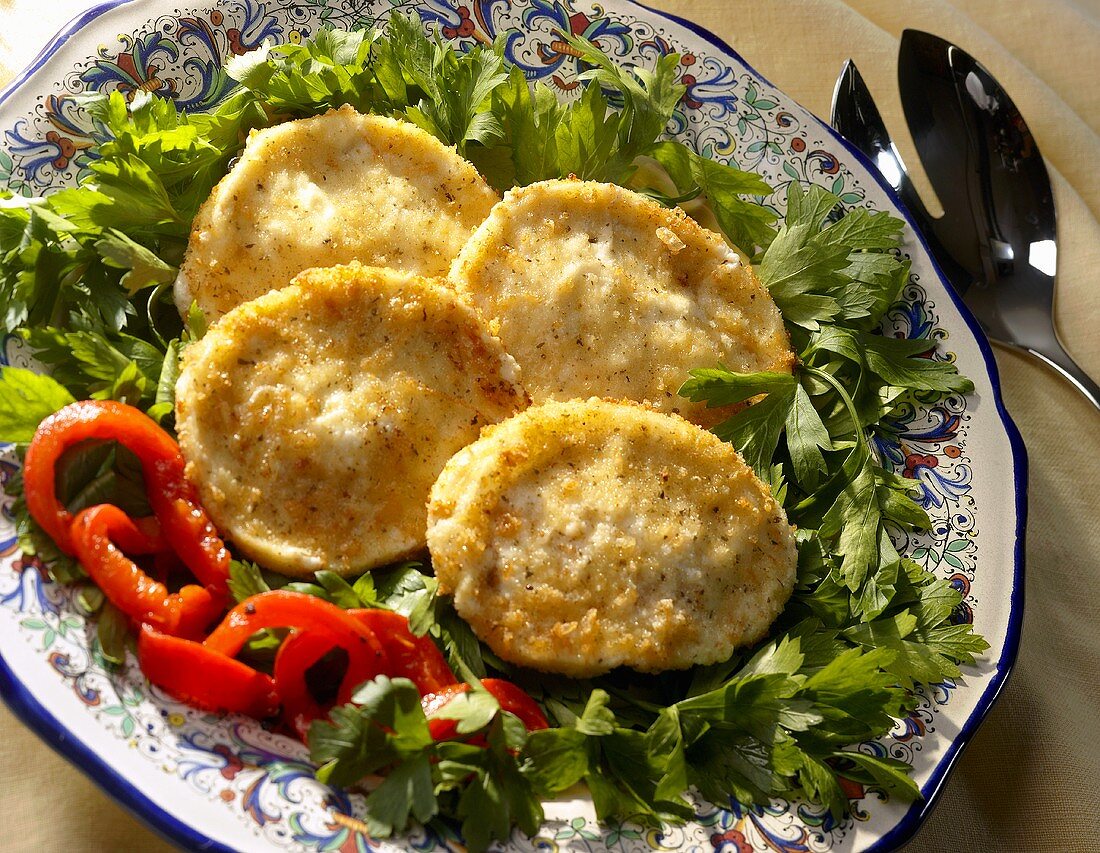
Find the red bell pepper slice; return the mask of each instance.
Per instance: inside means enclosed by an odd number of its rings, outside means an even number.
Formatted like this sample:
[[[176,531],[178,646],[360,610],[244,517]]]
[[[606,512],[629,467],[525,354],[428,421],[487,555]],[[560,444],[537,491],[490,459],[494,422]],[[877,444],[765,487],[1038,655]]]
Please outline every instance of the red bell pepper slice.
[[[236,655],[252,635],[261,629],[282,627],[298,629],[302,631],[315,630],[330,634],[340,640],[355,639],[354,645],[365,647],[388,667],[389,661],[386,652],[371,629],[357,620],[347,611],[319,597],[285,590],[274,590],[253,595],[233,608],[204,642],[208,647],[229,656]]]
[[[360,609],[346,611],[373,632],[386,650],[389,663],[386,674],[392,677],[403,677],[411,679],[422,694],[436,691],[455,683],[456,679],[438,648],[428,637],[416,637],[409,631],[407,618],[394,612],[376,609]],[[327,634],[315,631],[300,632],[296,630],[284,642],[277,653],[274,670],[276,686],[283,704],[283,721],[305,741],[312,720],[326,717],[329,710],[316,701],[305,682],[305,672],[338,644]],[[358,686],[380,673],[355,666],[351,660],[340,686],[337,702],[347,703]]]
[[[144,531],[117,506],[102,504],[84,510],[77,515],[71,529],[71,542],[75,555],[110,601],[135,621],[152,624],[165,633],[193,637],[200,636],[223,609],[222,598],[211,594],[209,590],[196,585],[186,585],[178,593],[169,593],[164,584],[153,579],[123,553],[122,549],[135,553],[152,553],[158,550],[163,540]]]
[[[499,679],[487,678],[481,680],[482,686],[498,700],[502,710],[513,714],[522,721],[529,732],[548,728],[549,724],[537,703],[521,689],[510,682]],[[421,702],[425,714],[430,718],[432,714],[444,707],[458,695],[469,690],[471,685],[463,682],[446,687],[439,691],[424,695]],[[458,721],[442,718],[428,719],[430,733],[434,740],[444,740],[456,737]]]
[[[330,635],[317,632],[300,632],[294,631],[284,640],[277,653],[273,670],[276,688],[282,707],[282,716],[285,724],[305,742],[309,728],[313,721],[327,717],[327,709],[317,702],[306,684],[305,672],[336,646]]]
[[[211,650],[197,642],[160,633],[148,625],[143,625],[138,638],[138,658],[142,670],[150,682],[164,690],[178,700],[206,711],[225,713],[241,713],[258,718],[269,717],[276,713],[280,704],[274,681],[268,676],[232,658]]]
[[[24,484],[28,511],[65,554],[75,555],[70,533],[73,516],[56,497],[55,472],[58,461],[65,451],[86,440],[114,440],[131,450],[141,460],[147,494],[166,541],[201,582],[213,591],[224,593],[229,573],[230,555],[198,499],[193,485],[186,479],[184,460],[174,439],[140,410],[115,401],[86,400],[70,404],[42,421],[29,445],[24,464]]]
[[[305,742],[310,725],[314,720],[326,718],[330,709],[316,701],[306,682],[306,671],[332,650],[341,645],[330,634],[317,631],[293,631],[281,645],[275,659],[274,672],[276,688],[283,705],[283,721]],[[380,674],[377,660],[369,654],[356,656],[349,654],[348,666],[340,685],[336,701],[340,704],[346,704],[358,686]]]
[[[213,523],[200,502],[196,488],[186,477],[182,455],[177,452],[176,458],[153,461],[151,468],[146,467],[146,481],[150,504],[164,531],[165,538],[182,561],[202,583],[212,590],[227,594],[231,556]]]
[[[409,630],[407,618],[395,612],[378,609],[356,609],[348,612],[371,629],[387,649],[391,665],[386,673],[392,677],[404,677],[412,681],[422,695],[436,692],[456,683],[457,679],[442,653],[433,641],[427,636],[417,637]]]
[[[337,645],[346,650],[349,656],[348,673],[342,684],[338,700],[342,703],[349,701],[354,688],[388,669],[390,665],[389,655],[372,630],[340,607],[314,596],[282,590],[276,590],[252,596],[233,608],[204,642],[207,647],[231,657],[236,655],[254,633],[265,628],[288,627],[304,632],[317,632],[332,639],[329,647]]]

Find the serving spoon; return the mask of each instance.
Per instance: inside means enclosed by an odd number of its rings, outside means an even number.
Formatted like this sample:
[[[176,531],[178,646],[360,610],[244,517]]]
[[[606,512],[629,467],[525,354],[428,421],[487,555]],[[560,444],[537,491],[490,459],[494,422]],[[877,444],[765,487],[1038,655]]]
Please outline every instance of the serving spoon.
[[[1100,388],[1061,346],[1052,318],[1057,255],[1055,211],[1049,176],[1032,134],[1009,96],[984,67],[961,49],[934,35],[905,29],[899,53],[899,81],[902,103],[917,151],[945,212],[941,218],[931,217],[917,193],[862,78],[850,60],[842,70],[834,95],[831,124],[872,160],[896,191],[929,243],[929,247],[951,285],[960,294],[992,340],[1028,352],[1061,374],[1100,410]]]

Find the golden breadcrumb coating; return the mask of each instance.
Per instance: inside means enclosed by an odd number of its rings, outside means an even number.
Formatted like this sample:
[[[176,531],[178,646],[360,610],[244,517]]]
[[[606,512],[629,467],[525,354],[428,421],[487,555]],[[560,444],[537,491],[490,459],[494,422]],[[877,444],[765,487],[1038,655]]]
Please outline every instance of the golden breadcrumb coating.
[[[254,132],[237,162],[204,203],[195,220],[174,298],[183,316],[194,299],[209,321],[241,303],[287,284],[301,270],[356,261],[432,276],[445,275],[453,258],[498,198],[467,161],[428,133],[410,123],[375,115],[362,115],[347,106],[316,117],[292,121]]]
[[[177,391],[177,429],[188,472],[214,522],[243,555],[273,570],[304,576],[324,567],[347,575],[393,561],[424,549],[426,503],[431,485],[450,456],[476,438],[482,425],[503,419],[526,404],[515,364],[473,311],[439,281],[358,264],[303,272],[290,286],[233,308],[185,351]]]
[[[457,290],[474,303],[524,370],[526,388],[535,402],[601,396],[648,402],[662,411],[677,413],[708,427],[731,415],[738,407],[711,409],[676,396],[690,369],[723,364],[738,372],[769,371],[791,372],[795,361],[779,310],[752,271],[718,235],[702,227],[678,209],[666,209],[650,199],[616,185],[566,180],[539,183],[509,191],[464,247],[451,268],[450,278]]]
[[[483,431],[481,437],[450,460],[430,492],[427,541],[442,593],[453,593],[456,610],[500,658],[519,664],[576,677],[593,676],[623,665],[648,673],[722,661],[737,647],[761,639],[792,593],[796,568],[795,535],[781,507],[731,446],[683,419],[637,405],[591,400],[539,404]]]

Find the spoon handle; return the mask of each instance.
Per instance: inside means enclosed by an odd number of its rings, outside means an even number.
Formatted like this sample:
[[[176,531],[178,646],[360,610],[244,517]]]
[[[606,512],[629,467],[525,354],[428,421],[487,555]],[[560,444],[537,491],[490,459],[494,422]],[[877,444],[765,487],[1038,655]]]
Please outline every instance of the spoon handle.
[[[1096,408],[1100,411],[1100,386],[1079,366],[1062,346],[1053,332],[1049,341],[1044,342],[1041,349],[1034,346],[1019,347],[1035,356],[1059,373],[1076,387]]]

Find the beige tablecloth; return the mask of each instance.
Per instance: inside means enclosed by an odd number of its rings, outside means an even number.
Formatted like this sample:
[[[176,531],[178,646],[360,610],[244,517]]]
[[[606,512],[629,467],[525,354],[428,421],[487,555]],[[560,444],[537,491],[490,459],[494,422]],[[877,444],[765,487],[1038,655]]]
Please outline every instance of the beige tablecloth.
[[[1003,697],[959,762],[941,801],[908,849],[919,851],[1091,851],[1100,849],[1096,826],[1100,805],[1100,426],[1100,415],[1066,384],[1028,358],[997,349],[1007,406],[1021,428],[1032,461],[1024,640],[1017,667]],[[648,0],[721,34],[767,77],[818,115],[827,116],[835,76],[846,57],[855,58],[892,129],[903,128],[894,72],[898,38],[905,26],[936,32],[976,55],[1010,91],[1036,136],[1052,173],[1059,218],[1058,324],[1067,346],[1094,376],[1100,376],[1100,50],[1100,0],[928,0],[919,3],[890,0],[754,0]],[[13,851],[171,850],[0,708],[0,848]],[[6,81],[68,17],[89,4],[87,0],[0,0],[0,82]],[[918,162],[907,139],[899,144],[910,167]]]

